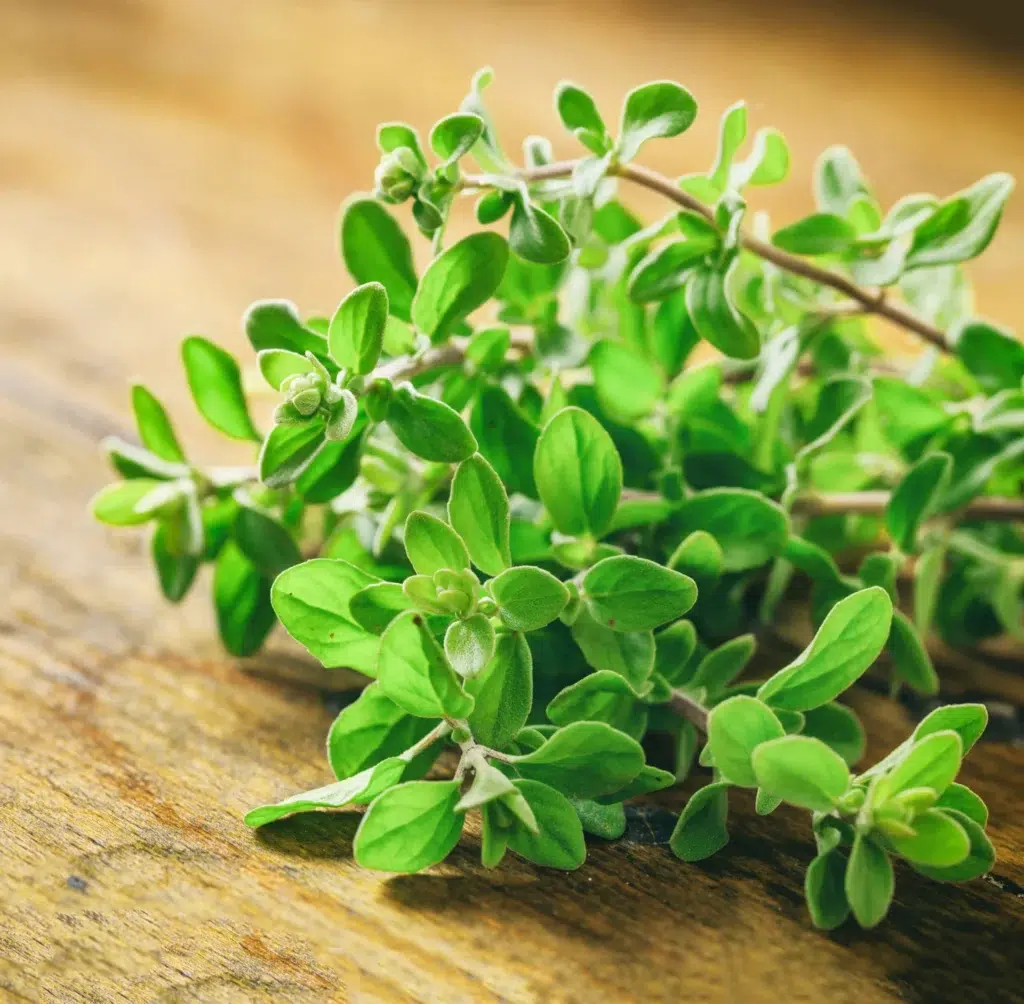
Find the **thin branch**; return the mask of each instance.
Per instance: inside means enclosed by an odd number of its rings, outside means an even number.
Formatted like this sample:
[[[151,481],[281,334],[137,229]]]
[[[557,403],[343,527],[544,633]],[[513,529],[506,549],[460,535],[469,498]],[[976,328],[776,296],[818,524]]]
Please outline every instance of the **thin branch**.
[[[843,514],[883,515],[890,499],[890,493],[883,491],[863,491],[859,492],[816,494],[803,494],[796,499],[793,508],[794,513],[809,516],[823,516]],[[959,510],[961,520],[1024,521],[1024,499],[1009,497],[983,496],[975,499]]]
[[[883,516],[891,497],[889,491],[873,491],[830,493],[807,493],[799,495],[793,503],[792,510],[794,514],[813,517],[850,514]],[[1011,522],[1024,521],[1024,499],[995,496],[980,496],[956,511],[960,521],[992,521]],[[624,489],[621,496],[622,501],[659,501],[664,498],[658,493],[640,490]]]
[[[864,313],[876,315],[916,334],[944,352],[951,351],[944,332],[904,307],[888,300],[883,292],[861,287],[842,273],[819,266],[804,258],[790,253],[749,234],[742,234],[741,245],[754,254],[784,270],[831,288],[843,294],[860,306]],[[671,179],[641,165],[619,164],[610,166],[609,172],[662,195],[682,208],[696,213],[714,223],[714,214],[710,207],[683,190]],[[570,177],[579,160],[559,162],[519,171],[519,177],[528,182],[551,180]],[[466,175],[464,184],[477,188],[491,188],[487,176]]]
[[[675,690],[672,697],[667,703],[669,708],[681,717],[690,722],[703,733],[707,734],[707,726],[708,712],[699,702],[679,690]]]
[[[368,382],[378,378],[385,378],[393,382],[409,380],[421,374],[440,367],[460,364],[465,359],[469,340],[464,338],[456,338],[439,346],[432,347],[421,353],[389,360],[379,366],[366,378]],[[513,334],[510,347],[522,353],[528,352],[532,347],[532,341],[528,336]]]

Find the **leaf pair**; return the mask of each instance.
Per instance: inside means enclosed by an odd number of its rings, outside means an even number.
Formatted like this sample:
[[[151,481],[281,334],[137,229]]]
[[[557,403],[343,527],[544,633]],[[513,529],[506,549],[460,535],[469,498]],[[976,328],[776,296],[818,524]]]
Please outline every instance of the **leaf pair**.
[[[645,142],[654,138],[669,138],[683,133],[696,119],[697,105],[692,96],[678,84],[668,81],[659,81],[643,85],[629,92],[623,104],[618,138],[615,149],[619,161],[628,162],[634,159]],[[591,96],[577,85],[563,81],[556,90],[555,99],[556,109],[564,126],[594,153],[600,156],[612,149],[612,140]]]

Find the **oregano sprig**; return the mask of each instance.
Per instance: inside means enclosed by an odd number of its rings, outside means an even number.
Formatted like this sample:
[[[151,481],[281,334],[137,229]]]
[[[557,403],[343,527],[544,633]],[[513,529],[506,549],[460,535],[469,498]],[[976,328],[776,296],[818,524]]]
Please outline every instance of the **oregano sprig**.
[[[492,75],[481,70],[464,100],[423,134],[401,121],[380,126],[374,194],[351,197],[342,210],[338,249],[355,285],[326,315],[305,315],[286,299],[254,303],[242,323],[273,410],[255,408],[249,376],[229,352],[200,335],[183,342],[185,377],[199,413],[219,433],[252,445],[253,466],[212,467],[190,460],[162,403],[141,384],[131,391],[140,442],[104,444],[121,479],[95,496],[93,514],[113,526],[148,524],[161,591],[177,603],[209,562],[220,637],[234,655],[256,652],[277,621],[323,665],[360,671],[368,685],[334,722],[327,741],[332,783],[249,812],[253,827],[299,812],[366,806],[353,848],[364,867],[411,873],[440,863],[458,846],[467,816],[476,820],[482,864],[494,868],[509,851],[539,865],[570,870],[585,861],[585,832],[613,839],[625,831],[625,801],[684,780],[697,765],[711,773],[682,811],[670,847],[684,862],[702,859],[726,846],[728,803],[744,787],[762,815],[785,802],[807,812],[814,843],[804,890],[815,925],[878,924],[892,900],[898,860],[935,880],[967,881],[994,862],[983,802],[954,778],[986,722],[982,705],[943,705],[882,761],[856,773],[866,736],[841,696],[868,671],[930,696],[941,687],[926,644],[933,631],[961,646],[1001,633],[1024,637],[1024,503],[1024,348],[1012,334],[973,315],[964,265],[989,245],[1014,182],[996,173],[945,199],[915,193],[884,209],[849,150],[830,148],[814,169],[815,212],[779,227],[751,207],[757,189],[786,179],[790,153],[779,130],[762,126],[748,141],[748,108],[739,102],[723,114],[715,160],[706,172],[661,176],[637,162],[649,144],[682,137],[698,115],[696,99],[680,84],[660,80],[630,90],[614,119],[577,83],[557,85],[555,114],[585,154],[557,161],[548,139],[530,137],[520,166],[505,152],[483,97]],[[757,640],[797,575],[810,579],[814,638],[796,659],[764,679],[751,679]],[[927,347],[909,366],[884,359],[867,321],[878,316],[921,336]],[[666,214],[643,223],[618,198],[622,180],[664,196]],[[481,230],[450,240],[452,206],[469,195]],[[432,254],[423,270],[392,207],[405,205]],[[672,756],[652,765],[641,742],[654,731],[670,735]]]

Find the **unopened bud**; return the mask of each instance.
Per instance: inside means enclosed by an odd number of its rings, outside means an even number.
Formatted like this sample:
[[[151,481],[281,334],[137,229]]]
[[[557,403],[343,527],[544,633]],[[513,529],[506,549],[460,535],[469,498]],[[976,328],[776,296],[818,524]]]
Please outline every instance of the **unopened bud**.
[[[299,414],[305,417],[313,415],[319,408],[321,401],[321,395],[320,391],[314,388],[308,388],[298,392],[291,397],[291,403]]]
[[[292,425],[299,424],[305,421],[305,417],[294,406],[291,401],[284,401],[275,408],[272,418],[275,425]]]
[[[376,195],[385,202],[396,204],[403,202],[413,195],[422,177],[423,167],[413,151],[407,147],[399,147],[383,156],[375,171]]]

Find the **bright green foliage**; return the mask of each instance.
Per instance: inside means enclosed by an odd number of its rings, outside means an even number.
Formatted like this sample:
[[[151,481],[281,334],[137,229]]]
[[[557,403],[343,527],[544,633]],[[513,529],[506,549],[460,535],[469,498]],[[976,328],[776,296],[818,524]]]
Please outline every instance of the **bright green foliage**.
[[[935,881],[969,881],[994,865],[984,802],[954,778],[988,720],[982,705],[941,706],[880,762],[861,768],[867,737],[842,695],[883,658],[893,689],[941,692],[925,640],[932,631],[961,648],[1002,633],[1024,636],[1024,547],[1017,505],[1024,462],[1024,348],[1013,334],[974,316],[963,266],[988,246],[1014,182],[995,173],[946,198],[915,194],[884,208],[849,150],[832,147],[815,166],[815,210],[800,220],[769,222],[746,200],[789,173],[789,149],[777,129],[753,126],[744,102],[724,110],[714,162],[706,172],[665,179],[634,162],[650,141],[682,136],[697,116],[695,98],[669,80],[640,85],[626,95],[616,124],[577,83],[557,85],[556,118],[583,148],[577,161],[556,163],[549,141],[531,136],[520,168],[505,153],[483,96],[494,74],[481,70],[463,99],[424,134],[399,121],[380,125],[372,194],[343,204],[338,247],[354,286],[330,317],[305,316],[288,300],[259,300],[243,319],[253,356],[242,367],[228,351],[193,335],[181,347],[186,380],[200,414],[217,431],[250,447],[247,466],[200,466],[189,457],[162,402],[141,384],[131,390],[138,442],[109,438],[103,446],[120,479],[96,494],[93,515],[114,528],[147,524],[160,591],[178,603],[211,564],[214,613],[224,646],[238,657],[256,653],[277,621],[320,663],[363,673],[368,686],[336,719],[327,738],[332,783],[252,810],[245,822],[262,827],[297,812],[366,809],[353,848],[360,865],[405,873],[434,866],[456,847],[468,813],[480,819],[482,864],[495,868],[509,851],[542,868],[577,869],[585,859],[584,832],[614,840],[627,830],[627,802],[709,769],[682,812],[669,846],[682,861],[699,861],[727,846],[728,798],[746,798],[766,817],[784,802],[807,812],[815,844],[804,887],[815,926],[880,923],[894,895],[894,857]],[[809,580],[813,640],[787,665],[759,644],[796,578]],[[863,314],[884,313],[882,292],[933,345],[907,369],[887,360]],[[665,196],[667,212],[647,226],[620,200],[633,182]],[[468,193],[482,228],[455,239],[451,207]]]

